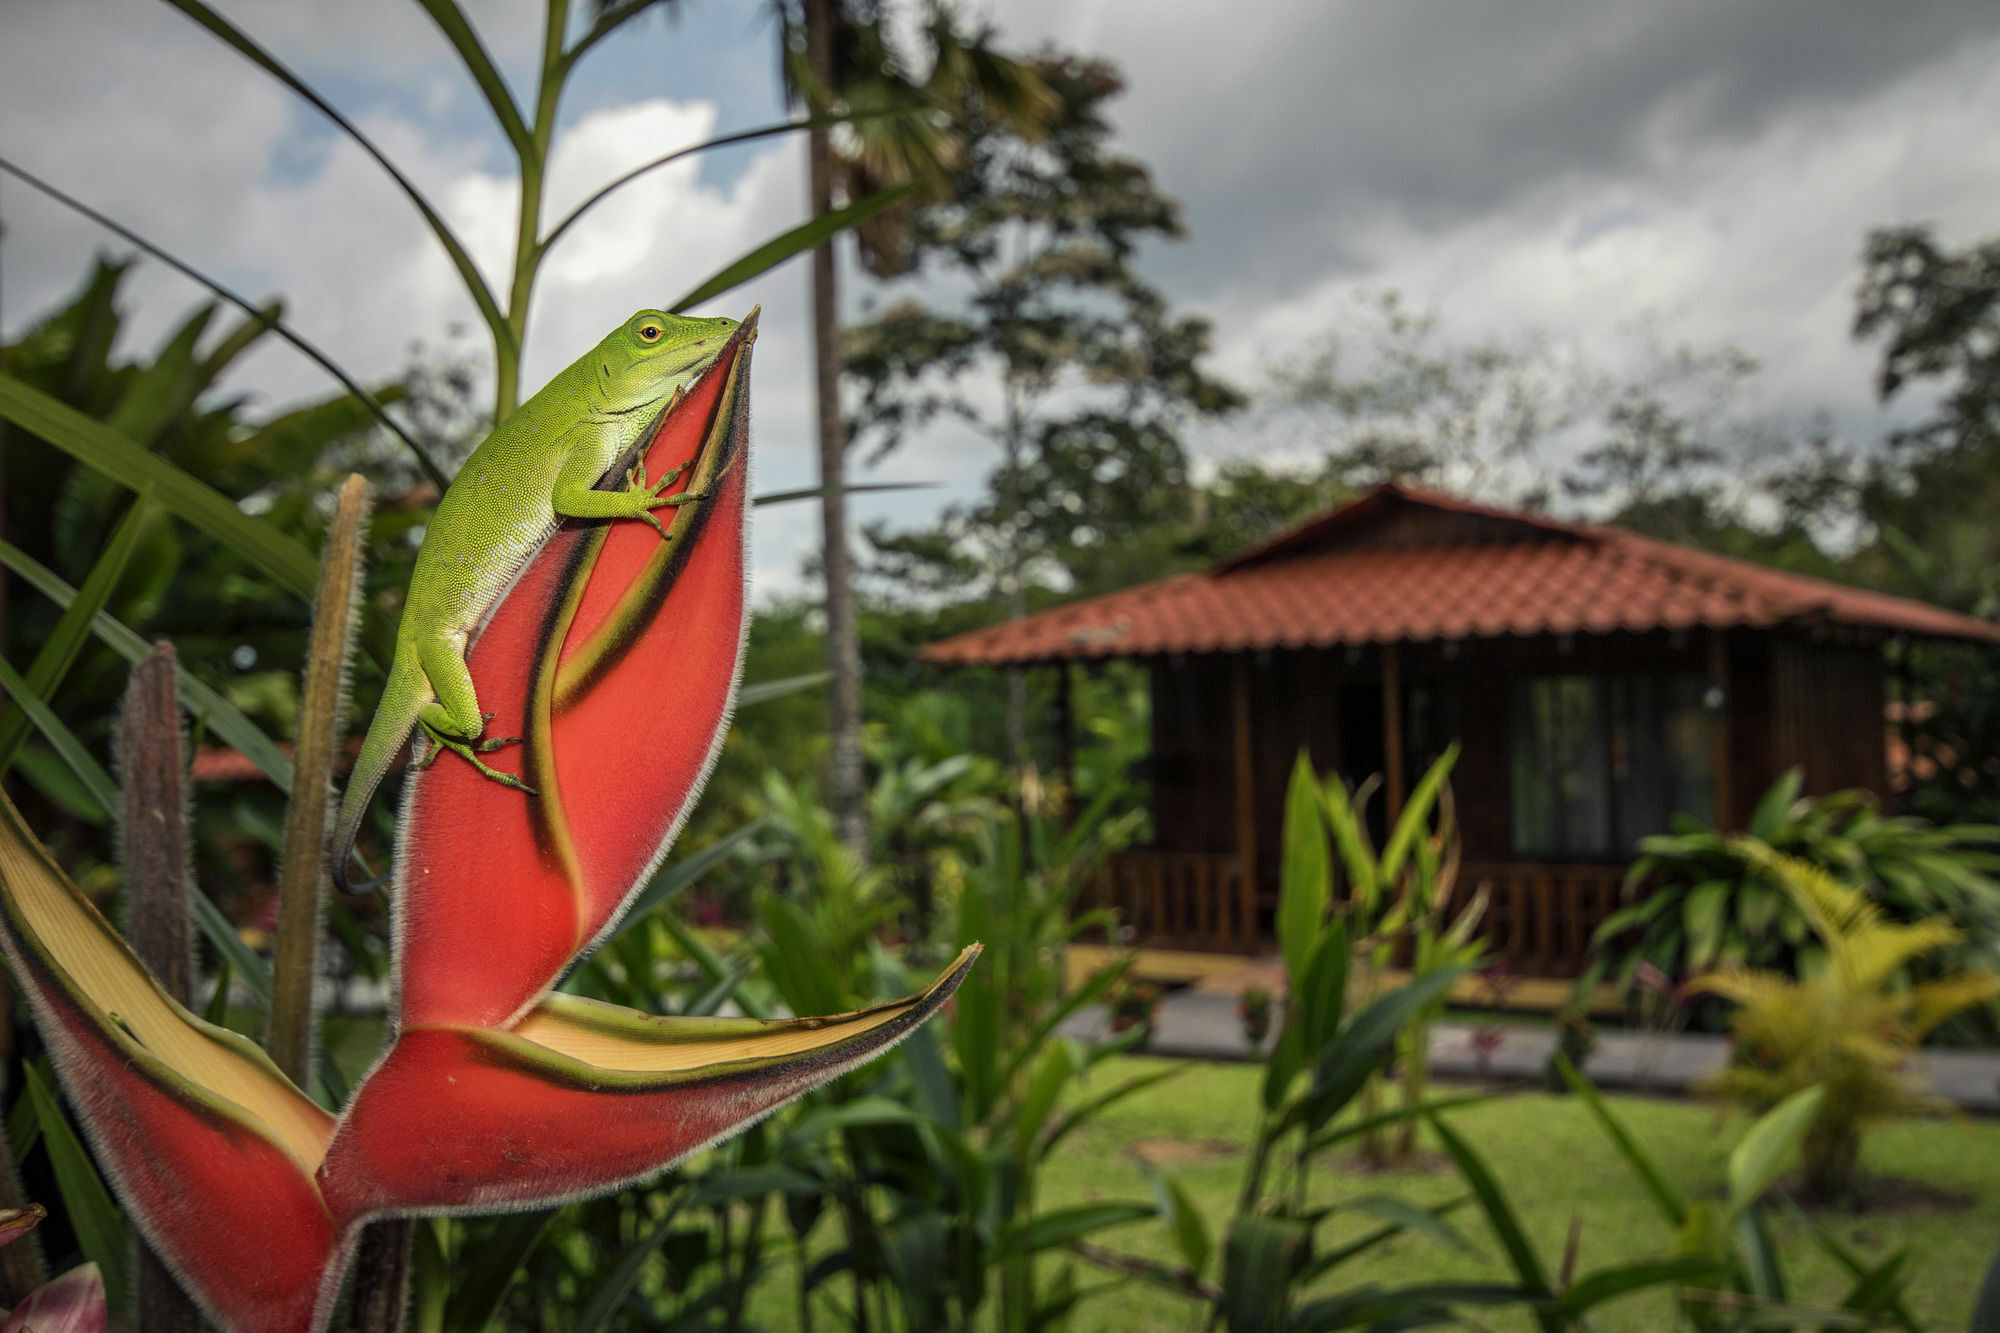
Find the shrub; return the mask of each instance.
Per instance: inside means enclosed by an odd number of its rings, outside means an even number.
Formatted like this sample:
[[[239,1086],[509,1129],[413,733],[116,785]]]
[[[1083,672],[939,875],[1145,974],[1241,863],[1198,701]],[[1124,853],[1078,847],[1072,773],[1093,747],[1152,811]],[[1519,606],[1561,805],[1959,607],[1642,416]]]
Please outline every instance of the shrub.
[[[1762,1112],[1808,1087],[1825,1090],[1802,1146],[1807,1192],[1822,1201],[1851,1196],[1862,1131],[1869,1121],[1902,1112],[1934,1109],[1907,1089],[1900,1068],[1930,1030],[1953,1014],[2000,996],[2000,978],[1988,973],[1963,973],[1907,986],[1896,984],[1908,963],[1958,942],[1961,934],[1939,916],[1904,925],[1889,921],[1877,904],[1821,867],[1754,848],[1745,849],[1780,885],[1825,950],[1825,965],[1803,981],[1775,971],[1730,968],[1697,981],[1696,987],[1738,1003],[1731,1025],[1736,1044],[1735,1062],[1717,1081],[1722,1090]]]
[[[1754,967],[1808,976],[1821,964],[1821,951],[1805,915],[1771,869],[1775,857],[1796,859],[1869,896],[1890,920],[1907,923],[1939,917],[1956,928],[1955,942],[1914,963],[1916,978],[2000,968],[2000,827],[1980,825],[1935,826],[1913,817],[1884,817],[1871,794],[1858,790],[1801,799],[1801,772],[1793,768],[1762,797],[1745,834],[1729,834],[1685,820],[1674,834],[1645,838],[1625,883],[1628,905],[1605,922],[1595,936],[1596,961],[1587,982],[1609,971],[1620,990],[1629,993],[1647,964],[1673,980],[1691,978],[1712,967]],[[1988,1036],[1996,1029],[1991,1013],[1983,1017]]]

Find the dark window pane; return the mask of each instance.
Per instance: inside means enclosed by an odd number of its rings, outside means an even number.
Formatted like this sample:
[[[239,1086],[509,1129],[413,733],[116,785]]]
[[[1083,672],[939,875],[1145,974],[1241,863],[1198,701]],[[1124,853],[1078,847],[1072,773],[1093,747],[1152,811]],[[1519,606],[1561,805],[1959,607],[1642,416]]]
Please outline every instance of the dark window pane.
[[[1606,682],[1587,676],[1542,677],[1515,682],[1512,692],[1512,736],[1511,777],[1513,844],[1519,854],[1568,856],[1601,855],[1611,851],[1610,752],[1606,713]]]

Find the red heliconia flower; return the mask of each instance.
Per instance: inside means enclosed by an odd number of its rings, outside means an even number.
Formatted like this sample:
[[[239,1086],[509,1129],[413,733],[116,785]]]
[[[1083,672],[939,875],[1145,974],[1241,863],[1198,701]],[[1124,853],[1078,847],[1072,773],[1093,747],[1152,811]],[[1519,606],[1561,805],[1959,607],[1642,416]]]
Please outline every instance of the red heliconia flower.
[[[393,942],[400,1020],[394,1042],[336,1121],[312,1103],[248,1041],[207,1024],[171,1000],[35,841],[0,794],[0,939],[99,1160],[144,1236],[220,1325],[244,1333],[297,1333],[325,1326],[361,1224],[375,1216],[538,1207],[607,1190],[662,1169],[890,1047],[947,1002],[978,950],[970,949],[924,993],[856,1014],[781,1021],[656,1017],[551,991],[563,971],[606,932],[663,858],[719,748],[740,666],[745,604],[749,366],[754,314],[716,366],[665,412],[642,447],[648,476],[686,464],[681,483],[703,498],[674,510],[665,543],[648,524],[567,524],[537,553],[471,645],[467,658],[494,733],[525,737],[516,754],[533,796],[487,779],[449,755],[411,779],[400,828]]]

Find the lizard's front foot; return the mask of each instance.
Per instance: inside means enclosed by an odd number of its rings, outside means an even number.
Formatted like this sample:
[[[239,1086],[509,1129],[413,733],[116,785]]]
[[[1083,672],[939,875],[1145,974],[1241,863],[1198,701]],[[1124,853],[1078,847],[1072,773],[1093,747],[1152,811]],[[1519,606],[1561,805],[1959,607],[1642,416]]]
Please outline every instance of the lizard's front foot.
[[[421,722],[422,726],[433,742],[431,752],[417,765],[420,769],[430,767],[442,750],[449,750],[463,758],[484,776],[505,786],[532,796],[539,793],[517,777],[492,767],[477,757],[482,753],[490,753],[507,745],[520,743],[520,737],[491,738],[472,742],[446,733],[427,722]]]

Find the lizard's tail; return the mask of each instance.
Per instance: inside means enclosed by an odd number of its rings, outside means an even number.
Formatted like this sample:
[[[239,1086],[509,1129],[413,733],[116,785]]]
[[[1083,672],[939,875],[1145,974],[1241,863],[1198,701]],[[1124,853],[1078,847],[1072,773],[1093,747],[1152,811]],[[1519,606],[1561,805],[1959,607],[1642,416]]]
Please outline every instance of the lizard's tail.
[[[355,841],[374,792],[402,754],[422,708],[431,698],[428,681],[416,664],[394,667],[345,788],[329,848],[329,863],[333,885],[343,893],[351,892],[349,876]]]

